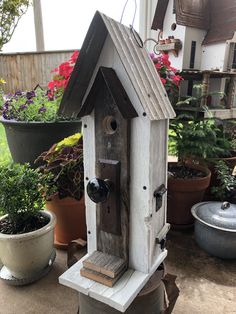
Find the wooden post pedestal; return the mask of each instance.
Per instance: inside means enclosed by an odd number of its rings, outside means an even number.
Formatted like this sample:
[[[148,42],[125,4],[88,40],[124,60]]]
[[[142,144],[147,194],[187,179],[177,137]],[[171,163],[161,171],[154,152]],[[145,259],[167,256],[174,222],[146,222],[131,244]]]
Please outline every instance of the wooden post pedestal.
[[[164,273],[163,265],[162,264],[149,280],[129,307],[124,313],[127,314],[159,314],[164,311],[164,307],[165,289],[162,280]],[[119,311],[109,306],[81,293],[79,295],[79,314],[122,314]]]

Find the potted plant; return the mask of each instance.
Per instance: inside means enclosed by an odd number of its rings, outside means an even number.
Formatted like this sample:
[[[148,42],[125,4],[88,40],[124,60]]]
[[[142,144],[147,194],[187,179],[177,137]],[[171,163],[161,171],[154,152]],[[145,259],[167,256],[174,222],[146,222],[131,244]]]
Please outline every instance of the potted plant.
[[[227,201],[235,204],[236,202],[236,178],[235,173],[234,173],[232,168],[224,161],[223,160],[219,160],[215,165],[216,175],[217,180],[216,185],[211,188],[211,193],[215,196],[215,200],[220,201]]]
[[[10,151],[14,162],[22,163],[29,162],[32,167],[35,167],[34,161],[42,152],[47,150],[54,144],[66,137],[80,131],[81,127],[81,123],[76,118],[68,120],[58,115],[58,110],[63,92],[66,86],[78,55],[76,51],[72,56],[69,61],[62,63],[56,71],[52,81],[48,83],[48,90],[43,90],[39,85],[34,90],[26,92],[18,91],[14,94],[4,95],[4,102],[0,106],[0,121],[4,126]]]
[[[40,170],[44,178],[44,196],[46,200],[46,207],[53,212],[54,212],[57,218],[57,222],[55,230],[55,245],[59,248],[67,248],[69,242],[78,238],[86,239],[86,225],[85,214],[84,191],[84,179],[83,156],[83,150],[82,135],[77,133],[52,146],[49,150],[41,154],[38,159],[43,163],[40,167]]]
[[[209,187],[204,195],[206,200],[212,199],[211,187],[216,185],[217,181],[217,177],[215,165],[219,160],[224,160],[232,168],[236,166],[235,139],[234,131],[235,127],[235,121],[231,120],[222,120],[218,118],[212,118],[207,106],[201,104],[201,100],[208,96],[210,100],[213,95],[217,96],[224,97],[224,93],[220,92],[213,92],[205,96],[202,91],[203,85],[199,84],[194,86],[194,96],[188,97],[184,100],[179,101],[176,106],[176,108],[179,114],[177,119],[179,120],[190,121],[195,129],[189,132],[188,141],[188,154],[192,154],[197,161],[201,164],[208,167],[211,171],[211,179]],[[201,116],[203,112],[209,117],[204,120]],[[194,141],[201,142],[199,146],[195,145]],[[211,145],[206,141],[211,140]],[[202,154],[198,154],[201,149]],[[212,131],[212,135],[210,138],[209,136]],[[206,128],[204,130],[204,124]],[[208,128],[209,124],[211,128]],[[184,125],[186,128],[186,123]],[[201,122],[202,126],[200,127]]]
[[[42,210],[44,201],[39,187],[43,179],[39,171],[33,169],[27,164],[22,165],[18,164],[12,164],[10,165],[4,165],[0,166],[0,208],[4,216],[0,218],[0,259],[2,263],[14,278],[21,280],[31,280],[38,277],[48,266],[54,251],[53,247],[54,227],[56,222],[54,214]]]
[[[216,120],[217,128],[218,126],[219,131],[217,135],[218,139],[218,144],[220,149],[218,153],[214,153],[214,151],[209,154],[204,162],[208,166],[212,173],[210,185],[207,190],[206,195],[207,199],[215,199],[215,194],[211,192],[213,187],[219,184],[218,175],[219,170],[217,165],[219,161],[223,161],[232,171],[236,165],[236,154],[235,145],[234,132],[232,131],[234,127],[234,122],[229,120],[227,121]]]
[[[199,159],[204,159],[207,155],[209,150],[218,150],[216,132],[214,123],[211,119],[199,120],[184,120],[183,117],[179,117],[179,118],[172,120],[170,124],[170,137],[175,143],[175,148],[178,158],[178,163],[168,163],[168,170],[169,173],[168,182],[167,221],[175,228],[186,228],[193,225],[194,220],[191,214],[191,207],[202,200],[205,192],[210,183],[211,173],[209,169],[199,164]]]

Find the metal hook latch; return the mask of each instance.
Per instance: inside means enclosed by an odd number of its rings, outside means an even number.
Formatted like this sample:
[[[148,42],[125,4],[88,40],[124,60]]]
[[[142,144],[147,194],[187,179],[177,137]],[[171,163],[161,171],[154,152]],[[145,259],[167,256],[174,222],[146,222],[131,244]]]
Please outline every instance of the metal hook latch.
[[[156,199],[156,213],[162,206],[162,202],[163,196],[167,191],[167,190],[164,184],[163,184],[154,192],[154,196]]]

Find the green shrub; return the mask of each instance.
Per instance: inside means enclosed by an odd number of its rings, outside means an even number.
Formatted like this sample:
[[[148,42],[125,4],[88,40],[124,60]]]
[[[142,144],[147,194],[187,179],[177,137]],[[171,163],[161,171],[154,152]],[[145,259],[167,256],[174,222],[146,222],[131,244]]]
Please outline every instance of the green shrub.
[[[39,184],[42,183],[42,177],[38,170],[33,169],[27,164],[22,165],[18,164],[11,164],[7,165],[0,165],[0,206],[2,213],[8,215],[8,220],[15,226],[23,221],[26,221],[30,219],[34,216],[37,216],[39,211],[42,209],[44,204],[43,197],[39,189]]]

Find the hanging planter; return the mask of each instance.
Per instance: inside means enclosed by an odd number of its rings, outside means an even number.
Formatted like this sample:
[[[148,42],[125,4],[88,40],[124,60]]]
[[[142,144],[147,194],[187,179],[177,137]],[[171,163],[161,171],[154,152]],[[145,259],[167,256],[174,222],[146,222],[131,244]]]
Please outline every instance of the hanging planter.
[[[14,162],[21,163],[29,162],[31,166],[38,166],[34,164],[35,159],[43,152],[47,150],[55,143],[65,138],[78,132],[80,132],[81,128],[81,122],[77,121],[70,121],[48,122],[29,122],[10,120],[6,120],[1,117],[0,121],[3,125],[5,129],[7,140],[11,155]]]
[[[66,86],[75,63],[78,56],[78,51],[75,51],[69,60],[61,64],[58,68],[53,70],[55,74],[52,81],[48,83],[48,89],[44,90],[38,84],[32,91],[17,91],[13,94],[3,95],[4,103],[0,105],[0,121],[4,126],[10,151],[14,162],[21,163],[29,162],[31,166],[36,167],[34,163],[35,159],[43,152],[48,150],[53,144],[58,142],[67,137],[81,131],[81,122],[75,117],[69,120],[58,114],[58,110],[63,93]]]

